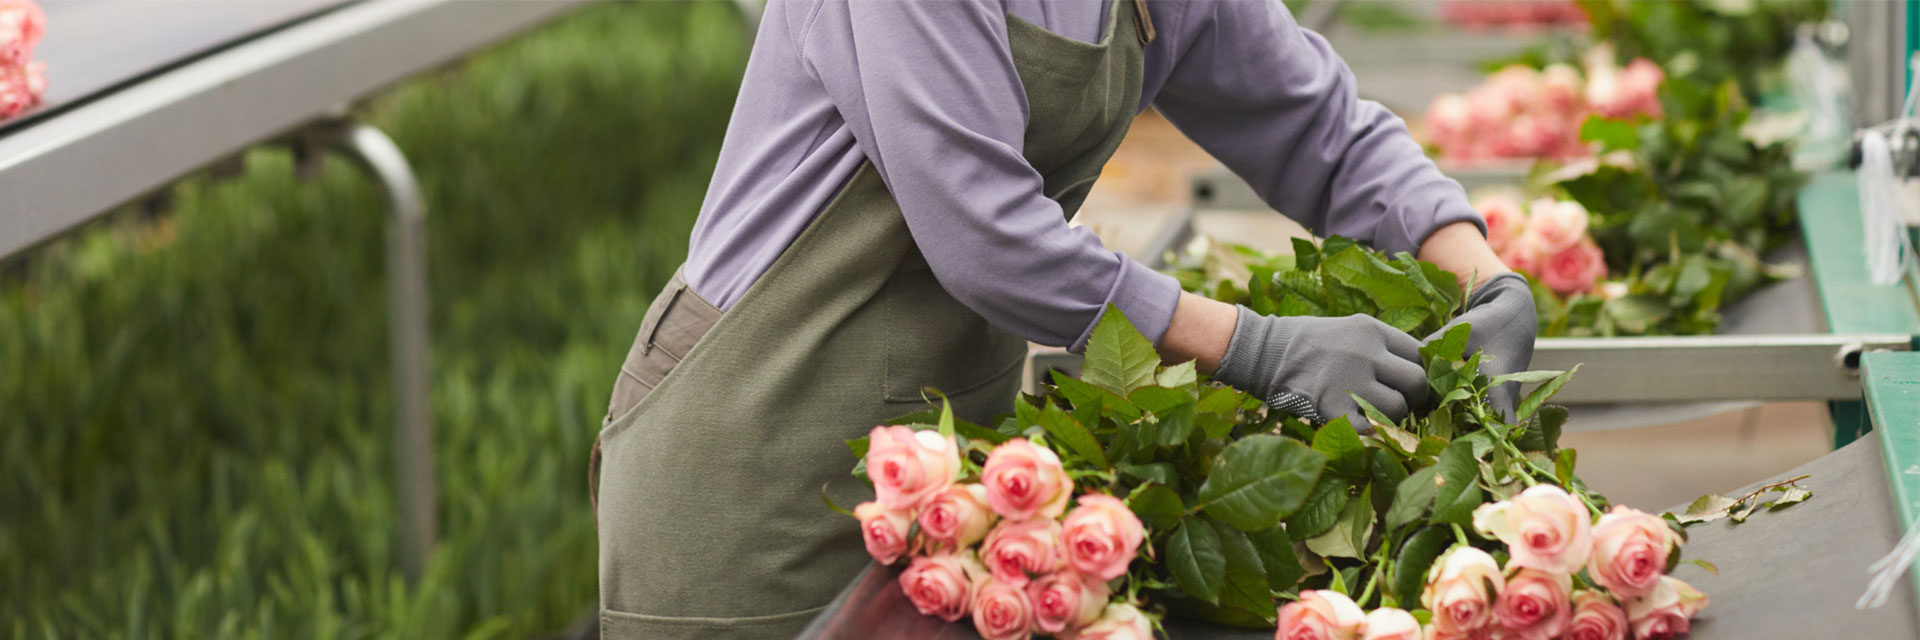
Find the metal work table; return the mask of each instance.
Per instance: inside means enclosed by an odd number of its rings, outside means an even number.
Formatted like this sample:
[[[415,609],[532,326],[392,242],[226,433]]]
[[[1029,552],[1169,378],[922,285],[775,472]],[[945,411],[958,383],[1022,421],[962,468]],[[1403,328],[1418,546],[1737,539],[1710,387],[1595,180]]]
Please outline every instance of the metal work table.
[[[49,65],[50,86],[43,105],[0,128],[0,259],[17,254],[258,143],[283,138],[308,151],[337,150],[356,161],[388,194],[390,224],[388,255],[396,414],[395,430],[402,569],[417,577],[437,536],[429,406],[425,208],[404,155],[382,131],[346,120],[345,107],[411,74],[448,63],[466,53],[554,17],[580,1],[340,0],[178,0],[166,2],[48,0],[49,29],[36,57]]]

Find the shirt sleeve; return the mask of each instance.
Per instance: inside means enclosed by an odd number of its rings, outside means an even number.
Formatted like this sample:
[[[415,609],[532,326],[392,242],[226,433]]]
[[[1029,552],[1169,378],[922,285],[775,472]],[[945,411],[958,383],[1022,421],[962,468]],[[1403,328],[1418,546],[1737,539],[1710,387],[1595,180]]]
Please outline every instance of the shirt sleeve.
[[[1022,155],[1028,117],[1026,96],[1011,59],[1004,8],[992,0],[947,0],[931,2],[825,0],[805,27],[803,62],[830,95],[864,154],[874,165],[902,209],[908,229],[942,287],[995,325],[1038,343],[1081,348],[1109,302],[1122,309],[1141,331],[1157,342],[1165,330],[1179,295],[1178,282],[1104,246],[1091,231],[1067,225],[1061,206],[1043,195],[1043,179]]]
[[[1485,229],[1458,183],[1442,174],[1410,136],[1403,121],[1376,102],[1358,99],[1355,77],[1322,36],[1300,27],[1278,0],[1207,0],[1183,3],[1166,13],[1173,23],[1164,32],[1169,67],[1151,103],[1179,129],[1249,183],[1267,203],[1320,235],[1347,235],[1389,252],[1415,251],[1433,231],[1454,222],[1469,221]]]

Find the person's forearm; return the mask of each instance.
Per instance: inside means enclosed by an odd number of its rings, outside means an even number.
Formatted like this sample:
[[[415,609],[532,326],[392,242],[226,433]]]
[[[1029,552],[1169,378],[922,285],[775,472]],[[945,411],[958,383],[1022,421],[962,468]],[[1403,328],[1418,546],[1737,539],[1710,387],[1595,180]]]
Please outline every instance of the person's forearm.
[[[1164,361],[1174,363],[1194,360],[1199,371],[1211,374],[1217,369],[1233,335],[1238,314],[1236,307],[1189,292],[1182,291],[1167,330],[1162,338],[1159,351]]]
[[[1457,275],[1463,291],[1469,291],[1493,277],[1511,271],[1490,247],[1477,227],[1470,222],[1456,222],[1434,231],[1419,248],[1418,258],[1436,265]]]

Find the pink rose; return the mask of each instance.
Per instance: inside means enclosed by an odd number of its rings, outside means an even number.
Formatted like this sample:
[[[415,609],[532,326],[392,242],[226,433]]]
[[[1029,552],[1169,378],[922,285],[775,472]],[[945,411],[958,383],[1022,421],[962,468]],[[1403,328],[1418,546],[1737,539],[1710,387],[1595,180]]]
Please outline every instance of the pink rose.
[[[1430,570],[1421,597],[1422,606],[1433,612],[1432,623],[1437,631],[1458,636],[1490,628],[1494,620],[1494,604],[1505,588],[1505,579],[1496,561],[1484,551],[1466,545],[1457,545],[1437,560]]]
[[[986,640],[1023,640],[1031,637],[1034,619],[1030,600],[1023,589],[997,581],[989,580],[976,588],[972,611],[973,622],[978,633]]]
[[[1091,624],[1078,630],[1068,630],[1057,636],[1062,640],[1153,640],[1151,621],[1135,606],[1122,602],[1115,602],[1105,606],[1097,620]]]
[[[1686,583],[1670,577],[1662,576],[1654,589],[1644,597],[1626,600],[1626,614],[1632,625],[1634,637],[1640,640],[1665,640],[1685,634],[1689,631],[1691,619],[1709,604],[1706,596]]]
[[[1533,201],[1529,206],[1527,233],[1532,236],[1536,244],[1544,254],[1553,254],[1576,244],[1586,236],[1590,216],[1586,209],[1578,203],[1570,200],[1558,200],[1551,198],[1541,198]]]
[[[1614,506],[1609,512],[1601,516],[1593,530],[1594,550],[1587,566],[1589,574],[1595,583],[1623,600],[1645,596],[1658,586],[1671,553],[1680,546],[1681,539],[1662,518],[1622,506]]]
[[[1489,84],[1484,84],[1468,91],[1465,97],[1468,101],[1469,113],[1468,121],[1470,130],[1481,131],[1489,131],[1505,127],[1508,121],[1516,112],[1515,105],[1500,91]]]
[[[881,565],[891,565],[907,550],[910,519],[907,511],[890,509],[877,502],[863,502],[855,508],[854,515],[858,519],[867,551]]]
[[[1062,529],[1062,538],[1068,563],[1074,570],[1101,580],[1111,580],[1124,575],[1145,536],[1144,526],[1135,514],[1121,501],[1109,495],[1089,494],[1078,498],[1079,506],[1068,514]]]
[[[1558,574],[1568,575],[1578,572],[1587,562],[1592,546],[1590,517],[1587,509],[1578,499],[1554,485],[1540,484],[1529,488],[1510,500],[1484,504],[1473,512],[1473,525],[1481,533],[1499,540],[1508,547],[1511,557],[1508,568],[1525,567]]]
[[[1298,600],[1286,604],[1279,609],[1275,640],[1355,640],[1359,638],[1366,619],[1365,613],[1346,595],[1330,590],[1308,590],[1300,592]]]
[[[1023,438],[1015,438],[999,445],[990,454],[980,476],[987,492],[988,503],[996,513],[1008,519],[1057,518],[1064,511],[1074,487],[1072,480],[1067,475],[1058,456],[1051,450],[1034,444]]]
[[[957,621],[968,613],[972,599],[972,583],[960,555],[951,552],[913,558],[909,567],[900,577],[900,587],[921,615],[938,617],[949,622]]]
[[[1643,114],[1656,118],[1661,116],[1662,107],[1658,98],[1658,89],[1664,78],[1664,73],[1657,64],[1645,58],[1636,58],[1620,73],[1619,80],[1624,108],[1629,110],[1628,115]]]
[[[1532,68],[1524,65],[1515,64],[1507,66],[1495,72],[1488,77],[1483,86],[1489,87],[1494,94],[1504,100],[1509,111],[1518,112],[1526,109],[1538,101],[1543,87],[1541,74]]]
[[[1537,272],[1540,280],[1550,288],[1563,295],[1572,295],[1586,292],[1592,289],[1597,282],[1605,278],[1607,273],[1603,251],[1589,239],[1584,239],[1573,247],[1548,255],[1541,261]]]
[[[1423,632],[1415,618],[1406,611],[1395,608],[1381,608],[1367,614],[1365,619],[1363,640],[1422,640]]]
[[[0,0],[0,64],[11,66],[24,65],[32,59],[33,52],[44,35],[46,19],[44,11],[36,4],[27,0]]]
[[[957,478],[960,471],[960,463],[957,445],[951,437],[943,437],[933,431],[916,431],[904,426],[878,426],[871,431],[866,459],[868,474],[874,484],[878,501],[892,509],[910,510],[917,508],[928,499],[947,490]]]
[[[1544,104],[1551,109],[1564,113],[1570,113],[1580,108],[1583,104],[1584,82],[1578,70],[1569,64],[1557,63],[1545,67],[1541,73],[1541,97]]]
[[[1052,520],[1034,520],[1020,521],[1002,520],[986,537],[981,553],[983,561],[995,581],[1017,588],[1026,588],[1032,575],[1040,575],[1057,571],[1065,565],[1065,556],[1060,547],[1061,524]]]
[[[1541,263],[1542,256],[1532,236],[1523,232],[1517,237],[1510,239],[1504,249],[1497,252],[1500,260],[1511,269],[1531,275],[1538,273]]]
[[[1551,573],[1529,568],[1520,568],[1507,577],[1505,588],[1495,608],[1495,617],[1499,630],[1498,635],[1516,640],[1553,640],[1565,629],[1571,617],[1569,606],[1571,582],[1567,574]]]
[[[1428,108],[1425,117],[1425,129],[1429,142],[1436,146],[1444,148],[1460,145],[1469,136],[1471,128],[1469,101],[1461,94],[1445,94],[1435,98]]]
[[[1527,218],[1518,200],[1509,193],[1501,192],[1486,195],[1474,201],[1473,205],[1482,216],[1486,224],[1488,245],[1497,253],[1504,251],[1524,230]]]
[[[1604,593],[1593,590],[1580,590],[1573,595],[1573,614],[1563,638],[1567,640],[1626,640],[1628,621],[1624,612]]]
[[[1112,594],[1106,581],[1086,578],[1072,571],[1059,571],[1034,580],[1028,586],[1028,595],[1034,609],[1035,625],[1040,632],[1059,633],[1069,628],[1077,628],[1093,623],[1100,615]]]
[[[917,519],[921,531],[934,541],[955,547],[964,547],[972,545],[984,536],[992,523],[993,513],[987,505],[985,488],[976,482],[951,486],[944,492],[933,496],[923,505]]]

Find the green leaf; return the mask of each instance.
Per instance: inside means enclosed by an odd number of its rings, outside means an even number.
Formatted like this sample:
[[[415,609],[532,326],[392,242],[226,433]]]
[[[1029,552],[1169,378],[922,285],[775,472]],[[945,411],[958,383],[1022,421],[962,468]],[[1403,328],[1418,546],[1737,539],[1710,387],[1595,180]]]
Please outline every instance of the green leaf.
[[[1168,566],[1176,584],[1182,591],[1199,600],[1217,604],[1225,575],[1225,559],[1217,533],[1211,526],[1201,519],[1189,518],[1174,530],[1168,541]]]
[[[1337,473],[1352,477],[1362,477],[1366,475],[1367,461],[1365,454],[1365,447],[1354,428],[1348,423],[1346,417],[1342,416],[1328,423],[1317,430],[1313,439],[1312,448],[1327,456],[1327,467]]]
[[[1081,378],[1089,383],[1123,396],[1130,394],[1134,389],[1153,384],[1159,357],[1150,340],[1141,334],[1116,306],[1108,304],[1104,315],[1093,331],[1086,346]]]
[[[1350,500],[1342,510],[1334,526],[1322,534],[1307,540],[1306,545],[1309,549],[1325,557],[1361,558],[1365,555],[1367,542],[1371,535],[1374,524],[1374,512],[1368,492],[1372,491],[1370,485],[1358,499]]]
[[[1241,403],[1244,394],[1227,387],[1219,387],[1210,390],[1204,394],[1198,404],[1198,411],[1231,416],[1235,414]]]
[[[856,459],[864,459],[870,446],[870,436],[864,436],[859,438],[844,440],[846,445],[853,454]]]
[[[1564,373],[1563,371],[1556,371],[1543,370],[1539,371],[1527,371],[1497,376],[1491,379],[1488,386],[1497,386],[1509,382],[1518,382],[1524,384],[1532,384],[1545,382]]]
[[[1563,405],[1542,405],[1533,417],[1525,422],[1524,430],[1514,440],[1516,446],[1523,451],[1551,452],[1557,449],[1562,427],[1568,417],[1568,411]]]
[[[1432,316],[1431,310],[1424,307],[1411,306],[1383,309],[1377,319],[1403,332],[1413,333]]]
[[[1155,482],[1172,487],[1178,487],[1177,473],[1173,465],[1168,462],[1155,462],[1146,464],[1120,464],[1116,467],[1119,472],[1127,476],[1149,482]]]
[[[1575,476],[1574,474],[1577,457],[1577,449],[1563,449],[1558,452],[1555,462],[1555,478],[1562,487],[1570,487]]]
[[[1356,394],[1349,393],[1349,395],[1363,411],[1371,426],[1376,429],[1383,426],[1393,426],[1394,422],[1368,401]],[[1347,419],[1343,416],[1335,420],[1343,422]]]
[[[1373,505],[1377,512],[1385,514],[1397,497],[1397,488],[1409,476],[1406,468],[1394,454],[1382,448],[1368,448],[1371,459],[1370,469],[1373,486],[1381,488],[1372,493]]]
[[[1405,457],[1413,457],[1421,441],[1418,436],[1392,425],[1383,426],[1375,426],[1375,434],[1391,449]]]
[[[1197,373],[1195,361],[1188,361],[1165,368],[1156,375],[1155,381],[1158,386],[1183,390],[1191,392],[1197,384]]]
[[[1297,441],[1277,435],[1259,434],[1246,437],[1226,447],[1219,455],[1207,479],[1198,492],[1199,503],[1206,513],[1245,531],[1256,531],[1272,527],[1300,506],[1307,498],[1326,461],[1326,457]]]
[[[1075,413],[1079,414],[1084,408],[1093,407],[1094,415],[1107,417],[1121,423],[1128,423],[1138,420],[1141,414],[1139,409],[1125,398],[1103,388],[1097,387],[1079,379],[1063,377],[1055,377],[1055,383],[1060,395],[1066,398],[1075,408]]]
[[[953,437],[955,434],[955,421],[950,402],[943,397],[941,413],[937,425],[939,435],[945,437]]]
[[[1309,496],[1300,509],[1286,519],[1286,530],[1294,540],[1302,540],[1319,535],[1332,527],[1349,500],[1347,481],[1333,474],[1323,474],[1313,487]]]
[[[1466,356],[1465,352],[1471,329],[1467,323],[1462,322],[1447,327],[1439,339],[1431,340],[1421,347],[1419,351],[1426,360],[1438,359],[1448,361],[1463,360]],[[1453,386],[1449,385],[1444,388],[1435,385],[1435,392],[1444,394],[1452,390]],[[1437,377],[1430,369],[1429,374],[1430,382]]]
[[[1185,442],[1193,426],[1198,402],[1192,394],[1186,391],[1155,386],[1148,386],[1134,390],[1129,399],[1141,408],[1153,414],[1154,420],[1141,426],[1141,440],[1150,445],[1168,447],[1175,446]]]
[[[1225,562],[1224,578],[1220,603],[1224,606],[1239,609],[1262,617],[1270,622],[1277,616],[1277,609],[1270,593],[1269,583],[1261,556],[1246,534],[1224,523],[1208,519],[1219,539]]]
[[[1147,526],[1162,530],[1175,524],[1184,516],[1185,508],[1178,494],[1168,487],[1157,484],[1143,484],[1136,488],[1128,497],[1126,501],[1131,509]]]
[[[1296,269],[1303,271],[1313,271],[1318,269],[1320,254],[1320,250],[1311,239],[1295,237],[1291,239],[1291,244],[1294,251],[1294,258]]]
[[[1435,526],[1422,529],[1409,538],[1397,555],[1393,580],[1394,592],[1401,602],[1409,604],[1420,602],[1420,596],[1428,572],[1438,556],[1453,544],[1453,537],[1448,527]]]
[[[1637,126],[1632,121],[1612,119],[1596,115],[1590,117],[1582,124],[1579,134],[1580,140],[1584,142],[1599,141],[1606,150],[1633,150],[1639,147],[1639,136]]]
[[[1324,258],[1322,267],[1326,273],[1341,283],[1356,289],[1382,309],[1425,306],[1429,301],[1414,284],[1403,275],[1386,273],[1378,269],[1371,252],[1356,246]]]
[[[1811,491],[1796,485],[1775,488],[1774,491],[1782,494],[1779,498],[1775,499],[1768,508],[1769,512],[1779,511],[1797,503],[1802,502],[1811,497]]]
[[[1071,416],[1062,411],[1050,402],[1039,414],[1037,422],[1052,440],[1062,444],[1100,469],[1110,469],[1111,465],[1105,452],[1093,433]]]
[[[1009,440],[1013,437],[991,429],[959,420],[955,425],[958,435],[971,440],[979,440],[994,444],[999,444]]]
[[[1389,528],[1398,528],[1412,522],[1421,516],[1434,501],[1439,486],[1436,480],[1437,466],[1429,466],[1414,471],[1397,485],[1393,502],[1386,513],[1386,522]]]
[[[1573,368],[1553,378],[1531,392],[1519,403],[1514,417],[1516,422],[1524,421],[1534,413],[1541,405],[1561,388],[1580,368],[1577,363]]]
[[[1294,588],[1307,573],[1294,550],[1292,541],[1283,527],[1272,528],[1248,534],[1248,538],[1258,552],[1266,572],[1269,588],[1273,591],[1286,591]]]
[[[1465,524],[1470,521],[1471,513],[1482,501],[1482,493],[1477,483],[1480,463],[1474,456],[1472,443],[1464,439],[1453,442],[1440,456],[1435,464],[1438,486],[1435,494],[1433,521],[1439,522]]]

